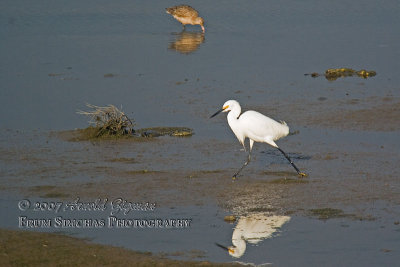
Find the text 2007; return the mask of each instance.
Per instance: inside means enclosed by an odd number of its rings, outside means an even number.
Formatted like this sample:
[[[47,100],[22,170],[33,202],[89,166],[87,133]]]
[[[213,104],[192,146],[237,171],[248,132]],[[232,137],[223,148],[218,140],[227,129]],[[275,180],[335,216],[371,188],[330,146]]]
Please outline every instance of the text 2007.
[[[58,212],[61,208],[63,204],[62,202],[35,202],[34,205],[33,210],[36,211],[51,211]]]

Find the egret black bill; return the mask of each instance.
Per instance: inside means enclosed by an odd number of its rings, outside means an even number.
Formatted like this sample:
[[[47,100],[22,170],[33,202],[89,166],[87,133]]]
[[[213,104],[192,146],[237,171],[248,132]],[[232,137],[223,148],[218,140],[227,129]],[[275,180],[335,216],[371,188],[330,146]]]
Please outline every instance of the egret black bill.
[[[215,245],[227,251],[229,251],[229,248],[218,243],[215,243]]]
[[[227,247],[218,243],[216,243],[214,244],[221,248],[229,252],[230,253],[234,253],[234,249],[231,247],[232,248],[228,247]]]
[[[210,117],[211,118],[215,117],[217,115],[223,111],[223,109],[221,109],[219,110]]]
[[[217,115],[229,107],[229,105],[225,106],[221,109],[219,110],[210,117],[211,118],[215,117]]]

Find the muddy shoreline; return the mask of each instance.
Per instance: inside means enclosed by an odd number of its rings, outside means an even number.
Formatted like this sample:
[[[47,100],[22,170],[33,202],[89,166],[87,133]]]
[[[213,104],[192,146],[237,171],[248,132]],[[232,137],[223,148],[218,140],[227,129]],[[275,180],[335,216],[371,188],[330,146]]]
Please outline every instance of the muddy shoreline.
[[[225,141],[194,136],[183,138],[169,136],[136,140],[69,141],[71,132],[51,132],[31,131],[25,132],[8,130],[2,132],[1,160],[9,166],[1,172],[5,179],[0,188],[2,192],[23,198],[38,198],[51,200],[72,201],[78,197],[83,201],[92,201],[98,198],[122,198],[137,202],[156,203],[159,207],[178,209],[184,206],[204,206],[217,204],[220,209],[237,218],[251,214],[268,214],[307,217],[317,220],[339,219],[350,222],[377,222],[383,225],[398,225],[400,198],[397,161],[399,154],[396,146],[391,147],[397,131],[367,133],[363,130],[342,130],[329,134],[323,130],[323,139],[318,139],[313,135],[321,135],[320,128],[299,128],[299,133],[290,137],[282,146],[295,148],[289,153],[298,166],[310,175],[306,178],[299,179],[291,167],[279,153],[269,148],[257,146],[254,152],[254,160],[238,179],[232,180],[232,174],[245,157],[235,139]],[[121,255],[130,262],[153,263],[169,265],[187,264],[215,266],[201,258],[193,258],[194,262],[170,260],[177,254],[179,259],[186,255],[182,250],[163,254],[162,258],[154,256],[102,246],[99,251],[107,250],[110,256]],[[17,238],[34,235],[37,243],[43,240],[67,244],[64,249],[70,249],[68,244],[80,241],[66,241],[61,237],[35,233],[18,233],[10,232],[5,236],[19,242]],[[358,137],[362,133],[367,140],[378,134],[386,137],[383,143],[368,142],[352,144]],[[98,245],[79,245],[84,250],[92,251]],[[313,143],[296,140],[308,134]],[[342,144],[335,143],[343,137],[349,138]],[[28,259],[19,254],[15,256],[23,261]],[[4,136],[13,140],[6,145]],[[52,252],[57,261],[57,252]],[[236,149],[232,149],[232,145],[238,145]],[[337,123],[332,121],[332,127]]]
[[[145,266],[220,266],[240,266],[239,264],[231,263],[211,263],[207,261],[185,261],[171,260],[162,255],[157,255],[147,252],[137,252],[117,247],[93,244],[85,240],[75,238],[59,234],[16,231],[0,229],[0,241],[2,257],[0,259],[0,265],[5,266],[109,266],[132,266],[136,265]],[[193,255],[193,259],[197,258]]]
[[[374,217],[367,208],[376,200],[384,201],[391,205],[400,205],[400,198],[396,179],[398,170],[393,166],[397,152],[381,144],[374,153],[362,150],[351,152],[346,150],[345,144],[332,150],[314,152],[315,145],[305,152],[292,154],[293,159],[311,176],[300,180],[283,159],[270,148],[256,149],[254,155],[255,159],[238,179],[232,180],[232,174],[244,155],[243,151],[236,150],[233,154],[235,164],[221,164],[227,161],[210,163],[229,150],[232,144],[215,140],[205,140],[192,137],[183,139],[174,137],[146,138],[142,140],[113,140],[94,142],[83,141],[75,142],[68,141],[73,132],[53,132],[40,137],[44,142],[38,146],[18,147],[2,150],[2,160],[19,162],[25,166],[18,171],[8,171],[6,182],[1,186],[4,191],[14,191],[25,196],[68,199],[79,197],[83,199],[91,199],[101,197],[113,198],[124,196],[133,196],[138,201],[148,201],[160,203],[165,206],[200,205],[212,201],[236,215],[241,215],[254,211],[272,211],[283,214],[296,213],[307,215],[309,210],[317,208],[339,208],[361,219]],[[375,165],[386,166],[383,170],[370,165],[368,158],[376,160]],[[382,120],[377,117],[371,117],[369,123],[374,126]],[[214,154],[198,166],[192,164],[200,158],[209,157]],[[334,120],[327,120],[333,128],[338,122]],[[349,162],[357,162],[359,168],[354,168]],[[181,167],[186,165],[187,161],[192,162],[191,166]],[[21,138],[26,139],[26,135],[19,133]],[[364,128],[363,124],[358,124],[358,128]],[[338,163],[344,165],[337,170]],[[231,143],[236,144],[234,138]]]
[[[302,103],[287,105],[277,105],[272,109],[260,107],[256,109],[268,114],[280,113],[284,117],[290,117],[298,123],[290,129],[295,133],[279,143],[289,154],[300,169],[308,174],[307,178],[300,179],[280,153],[265,145],[256,144],[253,153],[253,160],[238,178],[233,180],[232,175],[246,157],[234,136],[222,139],[206,136],[202,133],[187,137],[168,136],[81,141],[75,136],[79,131],[47,131],[33,130],[29,131],[1,130],[0,135],[0,158],[4,167],[1,173],[4,179],[0,189],[4,194],[18,196],[22,198],[37,198],[52,200],[71,201],[79,197],[81,201],[122,198],[137,202],[151,202],[164,209],[175,209],[188,206],[200,207],[214,204],[229,215],[238,218],[252,214],[262,214],[306,217],[315,220],[340,220],[350,222],[378,223],[383,227],[399,225],[400,188],[399,171],[397,160],[400,156],[397,139],[400,125],[396,123],[400,116],[399,99],[393,97],[375,98],[336,101],[322,98],[307,105],[313,112],[301,110]],[[138,254],[134,252],[125,252],[102,246],[101,250],[111,250],[112,255],[130,253],[132,262],[170,264],[195,264],[215,266],[201,258],[193,258],[195,262],[171,261],[175,254],[182,260],[182,250],[163,254],[168,260],[154,256]],[[9,232],[5,235],[10,239],[33,235],[38,235],[36,239],[57,240],[70,237],[50,236],[46,234]],[[90,250],[96,245],[81,245]],[[224,118],[213,123],[226,123]]]

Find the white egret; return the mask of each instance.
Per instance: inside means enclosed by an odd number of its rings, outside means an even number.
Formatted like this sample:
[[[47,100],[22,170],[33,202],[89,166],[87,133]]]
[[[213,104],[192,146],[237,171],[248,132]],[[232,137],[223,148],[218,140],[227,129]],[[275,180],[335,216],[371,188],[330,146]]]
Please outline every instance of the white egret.
[[[249,140],[249,152],[247,161],[243,165],[233,176],[234,179],[250,161],[252,155],[250,155],[254,142],[264,142],[276,148],[281,152],[294,168],[300,177],[306,176],[306,174],[300,171],[289,157],[283,150],[279,148],[275,142],[279,139],[288,135],[289,133],[289,128],[285,122],[278,122],[258,112],[251,110],[245,112],[241,115],[241,105],[235,100],[229,100],[224,103],[222,108],[210,117],[211,118],[217,115],[221,112],[229,112],[227,116],[228,123],[233,132],[246,151],[246,148],[244,142],[247,137]]]
[[[246,249],[246,243],[257,244],[265,239],[271,238],[273,234],[277,232],[283,225],[291,219],[287,216],[283,216],[273,215],[268,216],[265,214],[259,213],[257,214],[253,214],[246,216],[240,217],[232,235],[232,242],[233,246],[226,247],[218,243],[214,243],[218,246],[228,251],[228,252],[232,257],[239,258],[245,253]]]

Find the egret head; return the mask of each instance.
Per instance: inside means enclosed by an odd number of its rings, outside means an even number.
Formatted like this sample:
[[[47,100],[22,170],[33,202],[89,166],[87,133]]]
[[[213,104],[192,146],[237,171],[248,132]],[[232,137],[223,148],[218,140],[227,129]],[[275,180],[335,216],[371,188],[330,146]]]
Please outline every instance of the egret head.
[[[232,246],[228,247],[228,252],[232,257],[239,258],[241,257],[243,253],[239,252],[239,251],[235,246]]]
[[[233,256],[231,257],[239,258],[243,255],[244,251],[243,252],[236,247],[235,246],[231,246],[227,247],[217,243],[215,243],[217,246],[227,251],[228,251],[229,255]]]
[[[230,111],[234,109],[240,108],[240,107],[239,103],[235,100],[228,100],[223,104],[222,109],[218,110],[215,114],[213,114],[210,118],[214,117],[220,113],[222,112],[226,112]]]

